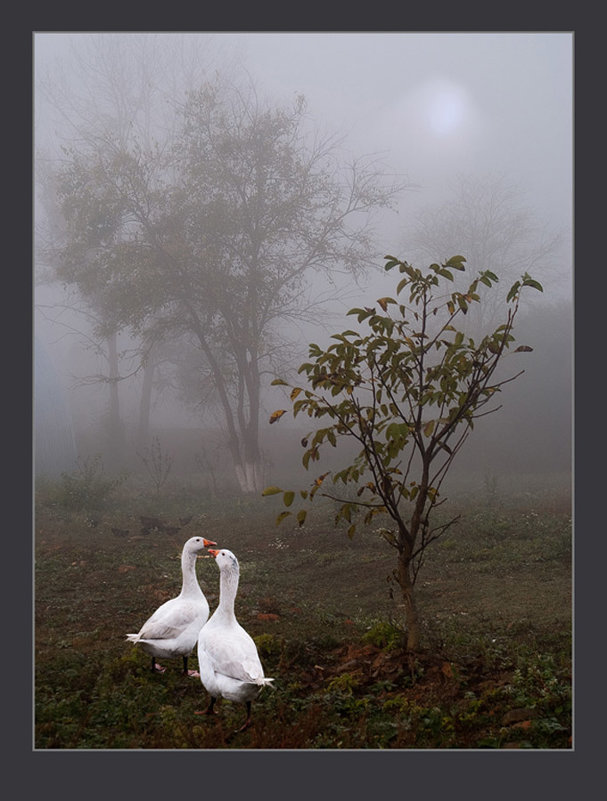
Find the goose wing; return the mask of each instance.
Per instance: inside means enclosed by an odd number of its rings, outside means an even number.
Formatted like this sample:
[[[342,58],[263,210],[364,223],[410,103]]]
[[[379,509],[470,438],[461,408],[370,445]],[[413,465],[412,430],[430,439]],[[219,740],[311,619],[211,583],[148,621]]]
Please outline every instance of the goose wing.
[[[181,601],[177,603],[169,601],[158,609],[144,624],[137,636],[137,640],[161,640],[177,638],[186,629],[199,618],[204,618],[204,614],[199,605]]]
[[[212,666],[214,672],[243,682],[257,684],[264,678],[263,669],[254,643],[246,632],[232,632],[215,633],[211,632],[211,636],[201,636],[200,646],[204,651]]]

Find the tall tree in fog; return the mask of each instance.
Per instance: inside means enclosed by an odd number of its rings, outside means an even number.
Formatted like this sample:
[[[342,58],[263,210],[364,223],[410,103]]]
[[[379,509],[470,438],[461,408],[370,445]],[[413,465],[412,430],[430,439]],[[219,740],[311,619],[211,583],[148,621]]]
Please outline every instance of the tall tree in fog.
[[[91,286],[86,293],[78,291],[65,292],[61,302],[36,305],[46,319],[53,319],[64,330],[79,337],[87,350],[91,350],[106,363],[104,373],[80,377],[78,385],[95,384],[105,385],[108,389],[106,412],[102,421],[106,442],[105,454],[112,468],[122,467],[125,444],[125,429],[121,418],[118,385],[121,379],[118,340],[119,331],[114,327],[109,327],[98,316],[97,300],[98,292]],[[36,279],[39,284],[52,284],[62,276],[59,254],[66,245],[69,237],[65,221],[57,201],[57,194],[60,190],[59,177],[48,160],[40,157],[37,161],[37,171],[38,202],[45,212],[38,217],[43,221],[36,226],[35,252],[38,269]]]
[[[387,204],[395,188],[380,187],[379,175],[370,165],[351,165],[348,171],[339,169],[331,142],[306,142],[304,133],[305,105],[299,98],[293,108],[271,108],[260,103],[252,90],[244,94],[214,83],[191,94],[185,109],[183,137],[176,149],[185,190],[182,211],[188,250],[196,259],[185,280],[183,304],[196,339],[209,364],[226,422],[229,444],[241,488],[250,491],[262,489],[259,425],[261,377],[277,344],[277,322],[301,314],[308,301],[305,282],[311,270],[327,273],[338,268],[359,274],[369,259],[371,248],[367,216],[349,224],[354,215]],[[190,301],[192,295],[200,300],[196,307]]]
[[[37,75],[37,106],[45,109],[44,120],[53,120],[52,126],[59,141],[72,143],[66,152],[86,159],[111,145],[114,150],[128,150],[135,141],[147,144],[163,141],[173,121],[163,91],[175,89],[172,59],[192,75],[196,63],[177,40],[173,49],[164,39],[162,48],[156,36],[132,34],[125,43],[124,36],[91,34],[73,37],[67,63],[55,65],[52,75]],[[118,386],[124,378],[118,344],[121,323],[113,316],[108,316],[102,300],[103,277],[94,275],[112,224],[116,226],[113,236],[120,237],[120,216],[104,219],[103,227],[88,219],[86,240],[88,247],[77,267],[64,263],[63,255],[75,241],[56,201],[57,188],[63,193],[66,186],[48,188],[59,179],[65,180],[65,169],[58,174],[54,168],[62,160],[53,149],[47,126],[37,119],[36,185],[41,214],[37,214],[36,237],[39,264],[46,263],[51,269],[38,272],[38,280],[51,283],[56,279],[71,284],[69,303],[78,317],[95,321],[82,330],[82,339],[95,342],[95,350],[108,361],[105,374],[82,376],[82,384],[101,383],[108,387],[108,403],[104,423],[107,440],[106,454],[115,467],[122,463],[126,433],[121,417]],[[141,343],[141,356],[144,375],[141,408],[145,415],[148,387],[155,368],[148,343]],[[89,213],[103,218],[103,208],[90,208],[78,216],[81,223]],[[55,309],[62,320],[65,314],[66,304]],[[79,258],[78,249],[71,247],[72,258]],[[146,420],[139,424],[140,433],[146,430]],[[97,250],[97,259],[90,260],[91,250]]]
[[[259,415],[263,371],[270,368],[272,354],[279,345],[278,323],[288,317],[300,317],[310,300],[307,290],[309,273],[342,270],[358,275],[371,257],[370,211],[387,206],[402,186],[387,185],[373,163],[339,165],[335,143],[310,139],[305,129],[305,104],[299,99],[290,109],[261,104],[252,89],[243,92],[218,80],[190,93],[170,147],[158,148],[133,139],[126,144],[114,136],[97,137],[96,146],[85,153],[72,149],[61,173],[61,199],[70,239],[61,256],[61,276],[88,293],[95,291],[109,325],[126,326],[150,342],[184,337],[199,349],[212,380],[223,415],[229,447],[240,486],[245,491],[259,491],[262,487]]]
[[[545,270],[550,266],[560,240],[539,221],[533,210],[525,205],[521,191],[500,175],[460,175],[452,184],[449,198],[444,202],[423,209],[412,222],[406,238],[407,250],[421,260],[456,253],[464,254],[471,270],[488,269],[502,277],[503,283],[489,303],[474,308],[468,322],[468,327],[480,328],[493,323],[509,286],[508,282],[523,272],[532,272],[541,280],[546,279]],[[554,271],[551,271],[551,284],[555,285]]]

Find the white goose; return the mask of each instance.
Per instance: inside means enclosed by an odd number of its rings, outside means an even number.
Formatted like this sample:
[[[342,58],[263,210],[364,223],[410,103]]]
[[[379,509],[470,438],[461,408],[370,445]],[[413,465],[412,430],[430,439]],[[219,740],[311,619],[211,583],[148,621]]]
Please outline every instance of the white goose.
[[[156,663],[156,658],[172,658],[183,656],[183,671],[185,675],[198,677],[199,673],[195,671],[188,671],[187,664],[189,655],[196,644],[200,630],[207,620],[209,613],[209,604],[198,582],[196,574],[196,562],[198,553],[206,547],[217,544],[198,535],[187,540],[183,548],[181,557],[182,587],[180,594],[162,604],[144,624],[138,634],[127,634],[126,639],[135,644],[140,644],[143,650],[152,655],[152,671],[164,672],[165,668]]]
[[[213,714],[215,701],[220,697],[246,704],[247,716],[245,722],[237,731],[244,731],[251,723],[251,702],[265,685],[269,685],[274,679],[264,677],[264,673],[254,641],[236,619],[234,605],[239,579],[239,564],[235,555],[227,549],[216,550],[209,549],[209,553],[213,555],[220,570],[220,594],[218,606],[200,633],[198,641],[198,657],[201,682],[211,697],[205,714]]]

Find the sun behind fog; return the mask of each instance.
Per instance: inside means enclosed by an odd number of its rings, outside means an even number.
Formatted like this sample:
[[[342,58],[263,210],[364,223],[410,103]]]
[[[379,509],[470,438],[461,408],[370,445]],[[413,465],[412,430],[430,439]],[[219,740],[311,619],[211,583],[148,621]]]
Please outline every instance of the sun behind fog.
[[[469,124],[474,114],[473,105],[466,90],[458,84],[446,79],[435,79],[420,88],[417,100],[420,105],[425,123],[429,131],[436,136],[445,137],[459,132]]]
[[[428,84],[423,90],[423,98],[424,114],[428,127],[432,133],[438,136],[445,136],[458,132],[468,119],[470,114],[470,102],[466,92],[462,87],[449,81],[440,80]]]

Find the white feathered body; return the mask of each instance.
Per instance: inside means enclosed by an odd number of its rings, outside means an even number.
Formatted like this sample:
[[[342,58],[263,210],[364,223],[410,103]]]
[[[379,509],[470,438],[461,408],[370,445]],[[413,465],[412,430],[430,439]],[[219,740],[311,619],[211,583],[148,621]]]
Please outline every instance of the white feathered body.
[[[270,683],[273,679],[265,679],[263,670],[254,641],[241,625],[235,620],[222,620],[222,616],[215,613],[200,633],[198,645],[198,658],[201,681],[212,697],[223,697],[229,700],[240,702],[251,700],[257,695],[263,685]]]
[[[171,599],[160,606],[156,611],[144,624],[140,631],[136,634],[128,634],[127,639],[133,643],[138,643],[144,651],[158,658],[171,658],[181,656],[187,656],[195,647],[201,629],[207,620],[209,613],[209,605],[201,591],[200,598],[185,598],[181,596]]]
[[[198,657],[200,678],[207,692],[214,698],[223,697],[231,701],[246,702],[252,700],[260,691],[262,687],[271,683],[273,679],[265,678],[263,669],[256,646],[252,638],[238,622],[234,613],[234,602],[238,585],[239,571],[237,559],[231,552],[222,549],[216,558],[221,571],[219,605],[200,633],[198,641]]]
[[[209,614],[209,605],[196,577],[196,560],[198,552],[204,550],[205,540],[201,537],[194,537],[189,539],[184,546],[182,554],[182,588],[180,594],[162,604],[148,619],[137,634],[127,634],[126,639],[133,643],[140,645],[143,650],[157,658],[187,657],[195,647],[201,629],[207,621]]]

